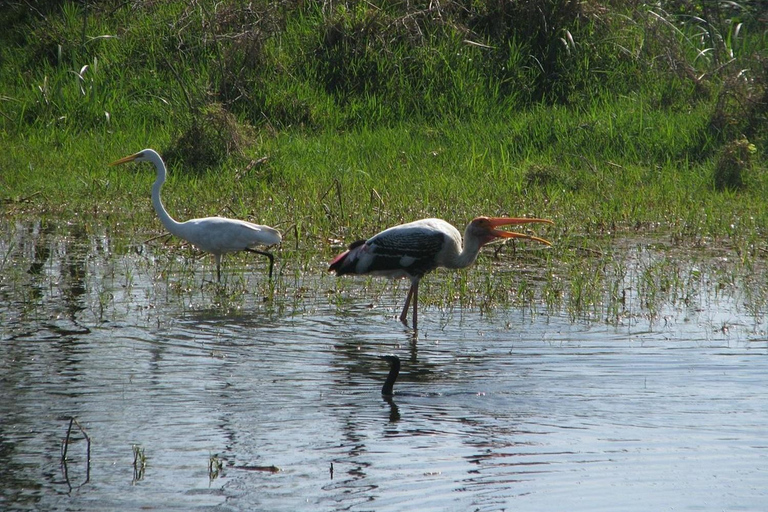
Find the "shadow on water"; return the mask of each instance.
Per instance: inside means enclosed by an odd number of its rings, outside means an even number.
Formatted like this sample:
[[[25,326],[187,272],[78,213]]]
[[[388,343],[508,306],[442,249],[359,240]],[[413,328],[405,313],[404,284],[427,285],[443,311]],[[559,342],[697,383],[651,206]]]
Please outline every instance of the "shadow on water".
[[[476,307],[424,308],[417,335],[396,320],[402,296],[384,293],[371,308],[364,282],[344,283],[351,296],[339,306],[322,277],[303,276],[300,294],[281,280],[270,290],[259,270],[229,271],[226,286],[214,288],[184,257],[155,254],[152,245],[127,251],[128,244],[89,227],[43,221],[3,225],[0,253],[4,255],[0,277],[0,505],[3,510],[192,510],[532,510],[659,509],[664,508],[759,509],[768,497],[763,483],[768,470],[768,448],[762,440],[768,416],[768,347],[763,306],[765,271],[756,264],[749,275],[728,280],[720,259],[675,266],[665,252],[644,244],[628,245],[625,254],[600,264],[608,292],[581,315],[570,309],[567,287],[562,307],[503,304],[489,311]],[[397,354],[403,366],[393,396],[383,397],[380,390],[389,369],[382,354]],[[83,428],[66,439],[71,417]],[[436,272],[433,281],[453,278]],[[69,450],[62,465],[62,446]]]

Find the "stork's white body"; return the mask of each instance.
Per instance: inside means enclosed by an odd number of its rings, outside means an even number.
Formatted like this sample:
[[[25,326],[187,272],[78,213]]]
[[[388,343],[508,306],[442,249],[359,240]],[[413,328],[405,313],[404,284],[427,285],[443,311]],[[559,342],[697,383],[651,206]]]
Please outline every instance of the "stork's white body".
[[[459,268],[472,264],[477,255],[477,251],[470,251],[471,259],[465,264],[459,258],[462,251],[462,240],[460,232],[453,226],[442,219],[428,218],[392,227],[381,232],[350,252],[348,259],[354,262],[354,270],[349,270],[343,273],[368,274],[396,279],[419,277],[438,267]]]

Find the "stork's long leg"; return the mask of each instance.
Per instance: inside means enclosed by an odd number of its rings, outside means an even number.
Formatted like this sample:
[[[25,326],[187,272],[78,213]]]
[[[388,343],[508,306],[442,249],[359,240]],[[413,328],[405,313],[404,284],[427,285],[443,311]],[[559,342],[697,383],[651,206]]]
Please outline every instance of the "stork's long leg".
[[[272,277],[274,262],[274,257],[272,254],[265,251],[262,251],[250,248],[246,248],[245,250],[249,252],[260,254],[265,256],[269,258],[270,263],[269,270],[269,278],[271,281]]]
[[[412,283],[408,293],[404,307],[400,316],[400,321],[407,326],[407,315],[412,299],[413,301],[413,329],[416,329],[417,325],[417,312],[418,294],[418,290],[419,280],[417,279],[412,281]]]
[[[414,290],[415,285],[416,287],[416,282],[412,282],[411,286],[407,295],[404,307],[399,318],[401,322],[407,326],[407,315],[410,304]]]
[[[418,281],[415,283],[415,287],[413,295],[413,329],[417,331],[418,308],[418,286],[419,282]]]

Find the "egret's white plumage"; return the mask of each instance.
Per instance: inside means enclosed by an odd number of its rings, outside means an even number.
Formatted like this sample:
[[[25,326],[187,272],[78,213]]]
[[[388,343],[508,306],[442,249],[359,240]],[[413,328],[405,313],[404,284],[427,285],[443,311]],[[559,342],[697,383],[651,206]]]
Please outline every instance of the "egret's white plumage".
[[[209,217],[192,219],[184,222],[179,222],[172,218],[163,205],[160,195],[161,189],[166,180],[167,173],[165,165],[159,154],[150,148],[142,151],[115,161],[109,165],[115,165],[131,162],[150,162],[154,164],[157,172],[157,178],[153,185],[151,194],[153,206],[166,229],[174,235],[187,241],[199,249],[214,255],[217,269],[217,278],[220,282],[220,265],[222,255],[226,253],[246,251],[262,254],[270,259],[269,275],[271,279],[274,260],[273,254],[255,249],[252,246],[262,245],[267,246],[279,244],[282,239],[280,232],[271,227],[240,220],[221,217]]]
[[[424,275],[438,267],[455,268],[464,268],[474,263],[481,247],[496,238],[523,238],[550,245],[549,241],[530,235],[494,229],[506,225],[533,223],[553,223],[549,220],[532,218],[499,218],[477,217],[466,227],[463,241],[460,233],[455,227],[441,219],[429,218],[389,228],[367,240],[356,241],[345,251],[331,261],[328,271],[335,271],[337,275],[352,274],[367,274],[392,278],[410,278],[411,284],[400,318],[401,322],[406,323],[408,308],[413,299],[413,328],[417,329],[418,284]]]

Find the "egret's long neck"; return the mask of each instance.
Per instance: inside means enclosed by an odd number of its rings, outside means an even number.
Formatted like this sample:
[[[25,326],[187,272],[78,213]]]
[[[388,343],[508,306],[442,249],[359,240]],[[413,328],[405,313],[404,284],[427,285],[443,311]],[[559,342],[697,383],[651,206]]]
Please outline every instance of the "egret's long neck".
[[[153,185],[151,194],[153,206],[158,216],[165,228],[173,234],[179,236],[181,229],[181,224],[171,217],[164,207],[160,195],[161,189],[166,180],[166,169],[164,163],[159,159],[153,159],[157,172],[157,178]]]

